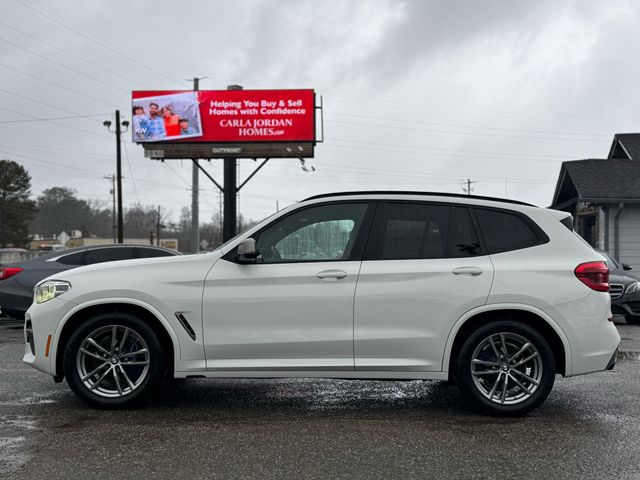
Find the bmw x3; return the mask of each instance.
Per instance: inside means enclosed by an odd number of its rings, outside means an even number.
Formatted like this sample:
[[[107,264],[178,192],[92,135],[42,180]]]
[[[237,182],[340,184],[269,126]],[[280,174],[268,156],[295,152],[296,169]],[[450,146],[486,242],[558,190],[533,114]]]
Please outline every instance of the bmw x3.
[[[25,362],[60,381],[65,378],[71,390],[91,405],[106,408],[128,407],[148,400],[163,378],[212,377],[279,378],[283,377],[405,380],[409,379],[453,381],[474,405],[494,415],[522,415],[539,406],[550,393],[557,375],[569,377],[613,368],[620,339],[611,317],[607,266],[603,258],[573,232],[571,214],[514,201],[450,194],[407,192],[351,192],[314,196],[275,214],[207,254],[105,263],[61,272],[37,284],[25,321]]]

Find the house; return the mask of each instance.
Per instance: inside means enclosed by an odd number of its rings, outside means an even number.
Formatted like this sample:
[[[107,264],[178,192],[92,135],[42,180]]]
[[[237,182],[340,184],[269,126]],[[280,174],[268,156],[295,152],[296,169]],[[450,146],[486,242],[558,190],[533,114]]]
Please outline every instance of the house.
[[[551,208],[570,212],[574,218],[574,227],[577,233],[595,248],[603,249],[621,261],[634,266],[636,271],[640,271],[640,133],[632,134],[615,134],[607,159],[589,159],[563,162],[553,198]]]

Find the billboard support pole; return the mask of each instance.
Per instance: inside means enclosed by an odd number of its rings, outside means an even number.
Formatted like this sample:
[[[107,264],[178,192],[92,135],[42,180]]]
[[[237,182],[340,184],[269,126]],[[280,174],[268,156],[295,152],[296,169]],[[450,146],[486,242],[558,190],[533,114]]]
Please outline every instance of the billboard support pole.
[[[237,231],[237,158],[224,158],[224,197],[223,230],[223,243],[235,236]],[[229,85],[226,90],[241,90],[244,88],[239,85]]]
[[[242,187],[263,167],[263,166],[271,159],[267,158],[246,178],[237,188],[236,191],[239,192]]]
[[[223,243],[236,236],[236,226],[237,216],[236,214],[237,202],[236,192],[237,176],[236,170],[237,166],[237,158],[224,158],[224,184],[223,193],[224,197],[223,216]]]

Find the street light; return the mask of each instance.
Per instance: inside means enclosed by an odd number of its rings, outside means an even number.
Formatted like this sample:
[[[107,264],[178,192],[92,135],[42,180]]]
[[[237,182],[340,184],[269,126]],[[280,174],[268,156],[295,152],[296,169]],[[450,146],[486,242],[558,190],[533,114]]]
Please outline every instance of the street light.
[[[129,125],[129,121],[125,120],[121,122],[120,119],[120,110],[115,110],[115,129],[111,131],[111,121],[107,120],[102,123],[108,130],[116,135],[116,149],[117,171],[116,178],[117,176],[117,193],[118,213],[117,217],[118,233],[117,243],[123,243],[123,222],[122,199],[122,183],[121,160],[121,134],[127,132]]]

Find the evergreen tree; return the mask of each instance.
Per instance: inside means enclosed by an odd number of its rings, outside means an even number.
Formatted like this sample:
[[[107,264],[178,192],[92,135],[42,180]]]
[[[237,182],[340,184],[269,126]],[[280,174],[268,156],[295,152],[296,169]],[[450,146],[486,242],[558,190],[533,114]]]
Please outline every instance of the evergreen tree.
[[[30,240],[29,229],[30,222],[35,216],[37,209],[34,201],[30,199],[31,178],[27,171],[19,164],[10,160],[0,160],[0,247],[26,247]]]

